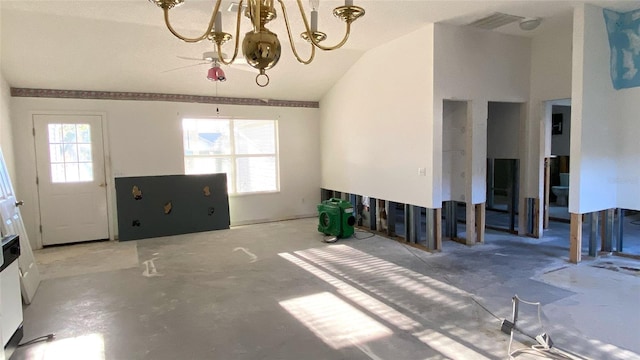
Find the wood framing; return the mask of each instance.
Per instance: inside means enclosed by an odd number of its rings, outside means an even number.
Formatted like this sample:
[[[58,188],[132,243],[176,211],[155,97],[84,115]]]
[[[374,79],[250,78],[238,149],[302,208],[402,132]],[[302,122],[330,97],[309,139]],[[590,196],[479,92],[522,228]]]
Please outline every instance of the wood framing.
[[[534,198],[533,201],[534,202],[533,209],[533,231],[532,236],[536,238],[541,238],[541,230],[539,226],[540,210],[540,199],[538,198]],[[547,226],[548,224],[548,211],[545,211],[545,219],[547,222]],[[548,208],[548,199],[546,199],[547,205],[547,210]]]
[[[434,212],[435,214],[434,224],[435,250],[437,251],[441,251],[442,249],[442,208],[436,208]]]
[[[474,245],[476,242],[476,210],[475,205],[471,203],[466,203],[466,230],[465,245]]]
[[[550,158],[545,158],[544,163],[544,213],[543,228],[546,229],[549,227],[549,220],[550,216],[549,212],[550,206],[550,192],[551,188],[550,177]],[[538,227],[539,226],[534,226],[534,233]],[[537,225],[537,220],[533,223]],[[534,234],[534,236],[539,237],[539,235]]]
[[[578,264],[581,260],[582,234],[582,228],[583,218],[581,214],[571,213],[570,228],[570,242],[569,261]]]
[[[486,214],[485,203],[481,203],[479,204],[475,204],[475,221],[476,237],[475,241],[478,243],[484,243],[485,237],[485,230]]]

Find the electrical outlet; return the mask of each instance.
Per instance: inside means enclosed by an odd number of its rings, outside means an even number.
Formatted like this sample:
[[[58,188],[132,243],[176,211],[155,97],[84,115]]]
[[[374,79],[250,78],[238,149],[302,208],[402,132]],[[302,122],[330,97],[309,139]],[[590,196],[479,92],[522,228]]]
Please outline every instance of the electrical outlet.
[[[418,170],[418,176],[426,176],[426,168],[423,167],[419,167]]]

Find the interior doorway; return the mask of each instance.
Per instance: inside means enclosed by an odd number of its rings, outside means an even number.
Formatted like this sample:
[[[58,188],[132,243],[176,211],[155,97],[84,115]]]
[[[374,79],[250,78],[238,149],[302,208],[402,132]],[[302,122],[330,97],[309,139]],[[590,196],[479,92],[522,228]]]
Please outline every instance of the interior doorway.
[[[521,148],[521,131],[523,119],[523,103],[496,102],[488,102],[487,131],[487,151],[486,192],[486,227],[516,233],[518,232],[518,221],[521,183],[520,168],[520,157],[523,152]]]
[[[570,222],[570,215],[568,209],[569,200],[570,162],[571,110],[571,103],[570,99],[548,101],[546,105],[545,128],[545,173],[544,180],[545,212],[544,216],[545,222],[545,227],[547,227],[549,221]]]

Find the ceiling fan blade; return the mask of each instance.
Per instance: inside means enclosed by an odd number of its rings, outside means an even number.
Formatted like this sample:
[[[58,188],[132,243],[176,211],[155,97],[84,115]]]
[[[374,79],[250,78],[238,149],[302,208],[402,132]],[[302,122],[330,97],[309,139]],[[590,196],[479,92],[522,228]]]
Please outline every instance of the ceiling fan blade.
[[[206,61],[205,59],[201,58],[186,57],[182,56],[177,56],[178,58],[186,60],[204,61]]]
[[[159,72],[161,73],[165,73],[174,71],[178,70],[192,67],[197,66],[208,64],[210,64],[210,62],[200,62],[202,63],[188,65],[163,71]]]

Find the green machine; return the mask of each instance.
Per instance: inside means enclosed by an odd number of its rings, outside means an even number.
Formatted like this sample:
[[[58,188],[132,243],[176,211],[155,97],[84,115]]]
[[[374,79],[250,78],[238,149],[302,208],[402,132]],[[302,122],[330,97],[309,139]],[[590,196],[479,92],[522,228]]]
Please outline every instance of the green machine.
[[[336,198],[332,198],[324,201],[321,204],[317,205],[319,216],[318,231],[328,235],[332,235],[338,238],[346,238],[351,236],[354,232],[355,217],[354,216],[354,209],[351,203],[345,200]]]

